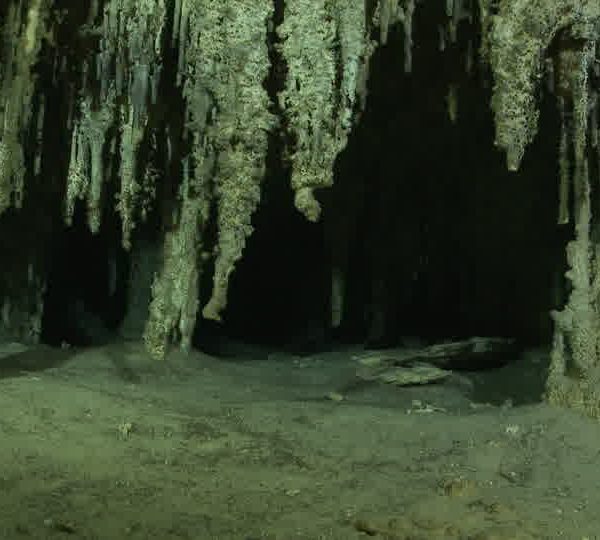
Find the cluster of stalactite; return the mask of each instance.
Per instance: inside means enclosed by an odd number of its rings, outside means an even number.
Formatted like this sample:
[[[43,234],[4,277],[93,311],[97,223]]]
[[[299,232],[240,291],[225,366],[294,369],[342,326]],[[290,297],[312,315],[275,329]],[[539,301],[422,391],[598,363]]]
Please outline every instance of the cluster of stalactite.
[[[496,118],[496,142],[506,152],[508,169],[519,169],[526,147],[536,137],[539,115],[537,103],[542,84],[555,95],[561,121],[561,138],[559,148],[559,194],[558,223],[562,225],[572,224],[574,238],[567,244],[566,255],[569,268],[566,274],[569,287],[568,299],[562,310],[554,312],[555,332],[547,386],[547,396],[550,401],[581,409],[594,416],[600,415],[600,240],[600,222],[595,214],[599,194],[597,186],[600,175],[600,156],[598,111],[600,104],[600,4],[594,1],[566,0],[555,2],[523,0],[502,2],[491,31],[490,59],[495,78],[494,96],[492,105]]]
[[[202,268],[209,258],[214,258],[213,292],[201,314],[208,319],[220,320],[227,303],[228,282],[252,229],[251,218],[260,201],[269,138],[285,123],[293,144],[289,151],[297,207],[311,220],[317,220],[320,210],[312,190],[332,184],[334,159],[343,148],[364,98],[369,41],[366,7],[359,2],[301,1],[285,3],[283,24],[273,29],[274,1],[263,0],[255,2],[203,0],[89,0],[84,24],[78,30],[82,47],[68,58],[79,63],[75,69],[57,51],[53,68],[59,78],[74,70],[82,80],[74,87],[69,106],[70,159],[64,187],[63,218],[70,225],[78,205],[85,205],[89,229],[98,234],[107,206],[114,206],[120,216],[124,249],[135,249],[136,231],[158,208],[163,247],[162,263],[154,280],[144,339],[152,355],[162,357],[172,342],[189,348],[199,309],[198,290]],[[52,48],[55,27],[69,23],[70,9],[58,15],[54,0],[13,0],[4,15],[0,107],[4,127],[0,141],[0,212],[12,205],[21,206],[27,174],[39,175],[40,149],[28,143],[32,125],[42,126],[44,93],[36,84],[35,73],[41,47]],[[264,84],[273,68],[270,53],[275,46],[287,72],[287,81],[275,104]],[[181,127],[165,117],[169,94],[179,93],[185,110]],[[214,211],[217,233],[216,246],[206,245],[205,226]],[[175,170],[179,177],[165,189],[165,175]],[[35,170],[26,170],[29,157],[37,164]],[[35,98],[43,105],[32,106]]]
[[[131,236],[138,214],[143,214],[148,198],[143,196],[147,183],[147,170],[141,171],[136,170],[136,156],[148,124],[148,107],[157,102],[159,80],[161,72],[161,37],[166,17],[165,1],[159,0],[135,2],[126,0],[110,0],[105,5],[102,13],[98,13],[98,4],[91,3],[89,19],[92,23],[98,20],[98,27],[90,30],[98,32],[100,37],[97,50],[83,59],[83,73],[82,93],[73,100],[73,121],[71,155],[67,180],[65,218],[70,224],[77,199],[85,199],[87,205],[88,223],[92,232],[97,233],[101,227],[102,206],[106,198],[105,187],[116,153],[119,165],[117,177],[119,183],[116,200],[122,223],[123,243],[128,249],[131,244]],[[108,147],[110,154],[109,160],[104,155]]]
[[[559,148],[559,207],[557,211],[558,224],[572,224],[574,239],[567,244],[566,256],[569,269],[566,274],[569,286],[568,299],[563,309],[552,314],[555,324],[555,334],[547,387],[547,396],[550,401],[580,408],[595,416],[600,413],[600,296],[600,222],[593,212],[597,207],[600,160],[598,109],[600,105],[600,4],[594,1],[566,0],[551,2],[531,0],[501,1],[489,37],[489,56],[494,75],[494,92],[492,104],[496,120],[496,144],[506,151],[507,165],[510,170],[518,170],[526,149],[537,134],[539,114],[538,99],[543,84],[555,97],[561,120],[561,138]]]
[[[90,231],[100,232],[106,205],[115,207],[120,217],[124,249],[135,248],[136,233],[152,213],[158,214],[163,248],[162,262],[154,279],[144,340],[153,356],[163,357],[171,343],[189,348],[199,313],[206,319],[220,320],[227,304],[228,283],[252,230],[252,216],[259,204],[270,137],[285,139],[295,206],[308,220],[317,221],[322,211],[315,191],[332,185],[334,165],[365,105],[370,58],[378,45],[386,45],[391,27],[401,25],[404,38],[404,68],[412,71],[413,22],[421,0],[336,1],[332,0],[88,0],[86,21],[78,30],[83,46],[69,57],[80,79],[71,96],[68,123],[71,159],[64,180],[63,216],[71,224],[77,204],[85,204]],[[599,175],[598,104],[600,6],[596,0],[445,0],[446,23],[439,28],[440,51],[456,40],[463,20],[480,25],[479,39],[468,46],[464,66],[469,71],[477,60],[491,66],[497,145],[506,152],[508,169],[517,170],[538,129],[538,94],[549,89],[556,97],[564,128],[559,154],[561,199],[558,211],[559,223],[574,223],[575,237],[567,249],[571,294],[564,310],[555,314],[556,336],[548,395],[562,395],[570,367],[583,374],[598,365],[600,326],[600,249],[592,214],[594,190],[589,175]],[[36,85],[36,68],[42,49],[53,50],[56,29],[69,23],[70,10],[56,10],[55,0],[10,0],[0,12],[3,37],[0,64],[0,214],[12,205],[18,208],[27,194],[27,180],[40,174],[45,101],[44,89]],[[342,268],[332,268],[331,323],[339,326],[344,310],[344,277]],[[206,305],[199,306],[199,285],[203,267],[214,258],[213,291]],[[53,69],[58,77],[72,69],[57,47]],[[180,124],[172,120],[169,105],[175,94],[185,109]],[[447,102],[450,119],[457,119],[457,88],[449,87]],[[283,86],[274,94],[265,82],[274,71],[283,73]],[[206,241],[206,228],[213,215],[216,223],[215,246]]]

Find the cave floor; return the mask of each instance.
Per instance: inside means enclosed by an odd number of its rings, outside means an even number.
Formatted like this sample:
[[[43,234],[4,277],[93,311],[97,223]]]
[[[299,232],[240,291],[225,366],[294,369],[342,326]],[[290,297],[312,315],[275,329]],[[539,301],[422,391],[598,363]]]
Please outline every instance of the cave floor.
[[[599,424],[569,411],[563,411],[513,393],[531,375],[540,372],[541,353],[529,353],[520,361],[497,370],[454,376],[444,383],[417,387],[396,387],[377,383],[355,384],[355,351],[348,349],[302,357],[252,348],[222,360],[199,353],[174,353],[166,362],[149,361],[139,343],[120,343],[82,351],[41,347],[30,349],[0,348],[0,538],[161,539],[229,540],[422,539],[462,539],[597,538],[600,522]],[[477,396],[491,396],[489,404]]]

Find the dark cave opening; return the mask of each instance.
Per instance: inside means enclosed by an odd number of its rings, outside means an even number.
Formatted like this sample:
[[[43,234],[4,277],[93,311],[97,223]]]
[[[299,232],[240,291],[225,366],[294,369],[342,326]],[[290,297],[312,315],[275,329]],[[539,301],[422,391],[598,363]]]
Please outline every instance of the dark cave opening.
[[[127,299],[127,255],[120,246],[119,236],[107,232],[114,219],[108,222],[99,234],[93,234],[88,228],[85,205],[78,204],[71,226],[64,225],[55,232],[52,245],[42,321],[42,342],[54,346],[66,344],[79,347],[104,344],[116,338],[118,329],[125,315]]]
[[[557,175],[558,121],[554,104],[540,96],[543,112],[539,135],[528,150],[520,172],[507,172],[504,155],[494,147],[494,125],[490,102],[491,76],[476,59],[469,74],[463,67],[470,31],[459,32],[458,41],[440,53],[434,13],[423,10],[415,15],[413,71],[405,76],[401,52],[404,40],[400,27],[391,31],[389,44],[379,49],[372,61],[368,105],[362,120],[340,164],[340,179],[330,199],[336,203],[345,198],[335,193],[353,180],[353,171],[361,171],[364,203],[360,209],[359,250],[349,274],[349,288],[359,292],[357,302],[372,306],[366,331],[367,339],[390,345],[398,341],[398,335],[416,336],[430,340],[465,338],[470,335],[497,335],[511,337],[533,344],[549,343],[551,329],[549,310],[561,304],[565,238],[572,231],[557,227]],[[448,112],[449,89],[456,91],[456,119],[453,123]]]

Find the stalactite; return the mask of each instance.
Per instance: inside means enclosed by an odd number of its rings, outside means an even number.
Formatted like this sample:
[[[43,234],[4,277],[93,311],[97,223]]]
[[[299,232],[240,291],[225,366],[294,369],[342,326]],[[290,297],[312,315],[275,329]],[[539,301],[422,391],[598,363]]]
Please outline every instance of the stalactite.
[[[395,23],[401,23],[404,31],[404,64],[405,72],[409,73],[412,71],[413,27],[413,16],[418,0],[379,0],[376,7],[373,20],[373,24],[379,28],[379,41],[381,45],[387,45],[389,30]],[[454,10],[454,2],[447,0],[446,9],[450,9]]]
[[[451,0],[447,1],[446,8],[446,14],[448,18],[448,32],[451,43],[456,43],[457,40],[458,24],[460,21],[461,10],[462,4],[459,0]]]
[[[283,21],[277,29],[282,66],[270,66],[268,45],[273,17],[273,0],[90,0],[85,31],[92,36],[82,50],[97,49],[72,70],[56,48],[53,81],[76,74],[82,76],[81,85],[73,84],[73,110],[67,124],[72,131],[71,160],[66,181],[65,218],[70,224],[77,199],[86,201],[90,230],[98,233],[110,193],[116,193],[124,247],[131,248],[136,228],[150,212],[158,188],[168,184],[156,211],[164,253],[154,284],[144,339],[153,356],[163,357],[171,342],[189,348],[198,311],[199,279],[207,257],[215,256],[212,296],[202,311],[205,318],[219,320],[226,306],[229,280],[253,230],[251,218],[260,201],[268,139],[276,127],[275,110],[285,131],[295,205],[311,222],[319,219],[321,209],[314,191],[332,184],[334,165],[365,105],[369,62],[375,46],[370,37],[378,24],[380,45],[386,45],[393,25],[402,27],[405,72],[413,68],[413,22],[418,0],[382,0],[366,3],[376,10],[372,21],[364,2],[340,0],[286,0]],[[599,161],[597,94],[590,94],[585,71],[600,69],[592,60],[600,19],[598,0],[502,0],[444,0],[445,18],[440,24],[440,49],[456,41],[460,22],[471,19],[479,5],[482,59],[490,62],[495,81],[493,103],[498,147],[506,151],[509,170],[516,170],[537,129],[536,94],[551,43],[566,34],[568,45],[558,44],[558,56],[563,64],[550,88],[565,102],[560,149],[560,223],[573,219],[577,233],[567,252],[572,293],[567,306],[558,315],[552,371],[564,377],[569,365],[584,373],[596,366],[600,280],[590,190],[595,189],[589,176],[600,169],[588,162],[595,147]],[[35,68],[44,39],[48,39],[53,0],[10,0],[3,23],[3,47],[0,57],[0,212],[23,199],[25,173],[43,171],[40,155],[28,155],[39,146],[44,121],[51,102],[35,98]],[[340,326],[345,305],[345,248],[332,260],[331,291],[331,325]],[[184,126],[152,115],[166,98],[158,92],[171,85]],[[264,87],[269,71],[281,68],[286,74],[285,88],[279,93],[279,109]],[[149,155],[163,150],[168,172],[183,170],[182,177],[159,182]],[[447,98],[448,114],[454,122],[457,117],[457,81],[450,81]],[[203,236],[212,209],[216,218],[216,245],[214,251]],[[172,79],[163,81],[163,58],[173,58]],[[467,44],[465,67],[468,73],[474,63],[473,42]],[[3,298],[3,311],[10,316],[13,304]],[[166,43],[165,22],[174,22]],[[25,132],[39,143],[25,145]],[[158,147],[155,139],[164,135],[164,147]]]
[[[364,72],[370,48],[366,33],[364,4],[360,2],[353,3],[300,0],[286,5],[284,21],[277,30],[283,41],[281,50],[288,67],[287,87],[280,95],[280,101],[295,141],[292,162],[292,187],[295,192],[295,206],[309,221],[318,221],[320,214],[320,206],[314,195],[314,189],[330,186],[333,180],[333,167],[336,157],[346,146],[348,133],[353,121],[353,104],[357,93],[365,86],[358,83],[357,73]],[[384,0],[382,10],[394,3]],[[338,73],[342,73],[342,80],[338,82]]]
[[[558,162],[559,160],[559,197],[558,224],[561,225],[567,224],[570,220],[570,185],[571,165],[569,155],[570,148],[569,143],[569,131],[568,120],[566,116],[565,105],[563,96],[558,98],[561,127]]]
[[[358,119],[365,106],[368,75],[368,64],[370,56],[374,50],[374,44],[367,38],[367,29],[364,23],[365,11],[360,5],[353,7],[343,6],[335,11],[337,30],[337,37],[339,44],[339,54],[338,61],[341,62],[340,102],[339,124],[344,131],[349,132]]]
[[[251,218],[260,200],[261,181],[264,175],[268,136],[274,125],[274,119],[269,112],[269,97],[263,85],[270,67],[266,42],[267,24],[272,16],[273,6],[271,1],[263,0],[251,4],[238,0],[226,4],[216,0],[204,0],[193,5],[189,20],[190,46],[185,52],[197,85],[203,87],[214,100],[214,113],[206,130],[206,145],[214,151],[216,157],[215,174],[215,191],[217,206],[218,242],[212,296],[202,312],[205,318],[219,320],[226,305],[228,281],[243,251],[247,237],[252,233]],[[190,94],[195,85],[186,82],[186,91],[191,107],[197,103]],[[196,116],[207,115],[206,102],[202,102]]]
[[[332,185],[333,161],[341,148],[336,138],[337,130],[334,107],[335,101],[336,60],[334,51],[335,25],[324,1],[319,0],[311,5],[307,2],[286,3],[284,22],[277,30],[283,41],[282,52],[288,66],[287,86],[280,96],[282,106],[289,120],[290,129],[296,138],[296,149],[292,158],[292,186],[296,194],[295,205],[310,221],[317,221],[320,215],[320,207],[313,194],[313,189]]]
[[[443,53],[446,49],[447,48],[446,37],[446,31],[444,26],[440,25],[438,25],[439,45],[439,51]]]
[[[492,102],[496,126],[496,144],[506,152],[508,169],[515,172],[520,166],[526,146],[531,143],[537,131],[539,114],[535,95],[541,76],[544,53],[560,30],[569,29],[573,38],[582,39],[595,37],[594,28],[600,18],[600,5],[594,0],[565,0],[561,2],[548,2],[542,6],[534,0],[508,0],[500,4],[499,12],[495,17],[490,39],[490,59],[494,77],[494,90]]]
[[[489,51],[489,39],[492,21],[491,12],[491,8],[493,0],[478,0],[479,19],[479,23],[481,34],[480,48],[479,52],[480,58],[487,59]]]
[[[83,83],[84,93],[90,87],[99,89],[99,100],[86,92],[80,99],[79,115],[75,120],[66,198],[66,221],[71,222],[76,198],[87,199],[89,228],[97,233],[101,226],[103,186],[109,179],[104,176],[104,148],[115,144],[109,137],[113,125],[120,126],[120,189],[117,195],[117,207],[121,215],[124,247],[130,248],[137,212],[148,204],[140,196],[145,192],[140,189],[135,167],[136,153],[144,133],[150,103],[161,71],[161,52],[160,43],[166,12],[163,0],[146,0],[142,6],[129,0],[109,0],[104,6],[102,23],[98,30],[100,35],[99,48],[93,60],[96,69],[89,69],[86,58],[83,71]],[[93,22],[98,6],[92,2],[88,19]]]
[[[383,45],[387,44],[389,29],[396,21],[396,16],[398,8],[398,4],[399,0],[379,0],[375,11],[374,20],[375,25],[379,27],[379,42]]]
[[[466,56],[465,59],[465,71],[467,75],[472,75],[473,68],[475,61],[475,54],[473,44],[471,40],[468,41]]]
[[[3,222],[17,224],[13,230],[2,230],[3,261],[0,279],[0,303],[2,307],[2,320],[0,326],[0,335],[3,339],[16,340],[32,344],[40,339],[46,282],[43,257],[36,242],[43,242],[47,228],[45,211],[34,213],[38,203],[40,174],[42,170],[43,129],[46,118],[47,104],[42,85],[38,84],[40,53],[45,43],[52,45],[56,19],[52,0],[11,0],[3,4],[4,15],[0,29],[0,214],[11,205],[22,212],[4,216]]]
[[[599,98],[599,91],[591,92],[590,100],[591,104],[590,117],[590,145],[594,150],[598,150],[599,146],[599,137],[598,126],[599,116],[598,112]]]
[[[131,247],[131,238],[135,225],[133,217],[138,208],[142,213],[145,203],[141,193],[143,193],[141,180],[136,173],[136,152],[142,141],[144,134],[144,128],[135,121],[136,116],[134,106],[130,105],[128,111],[122,112],[120,146],[120,169],[119,173],[120,183],[120,191],[117,197],[118,201],[117,208],[122,218],[122,244],[128,251]]]
[[[446,106],[448,117],[452,124],[456,123],[458,119],[458,89],[456,84],[450,84],[447,91],[446,100]]]
[[[19,208],[22,203],[26,170],[23,146],[25,134],[32,120],[33,102],[35,90],[35,75],[33,69],[44,39],[49,36],[48,20],[52,4],[51,0],[33,0],[27,3],[20,0],[10,4],[3,30],[4,47],[0,53],[0,63],[2,67],[0,74],[0,214],[12,204]]]
[[[105,177],[103,149],[107,140],[107,134],[114,121],[114,98],[104,102],[97,111],[92,110],[91,98],[85,96],[81,102],[79,115],[73,130],[71,149],[71,155],[67,180],[65,219],[67,224],[71,224],[77,199],[84,199],[87,203],[87,215],[89,227],[92,232],[97,233],[100,229],[102,210],[102,194]]]
[[[191,0],[179,0],[180,3],[176,4],[175,19],[176,24],[173,35],[178,48],[178,58],[177,81],[178,85],[182,84],[185,74],[186,65],[188,65],[186,57],[186,46],[189,42],[189,21],[192,7]],[[193,61],[193,58],[189,60]]]
[[[130,248],[132,235],[137,218],[136,214],[146,203],[141,197],[142,191],[139,186],[138,172],[135,167],[137,152],[143,137],[147,122],[149,105],[152,100],[152,89],[156,87],[158,78],[162,70],[161,43],[166,17],[166,6],[164,0],[145,0],[141,3],[133,0],[112,0],[105,8],[103,34],[99,56],[103,61],[105,71],[101,77],[101,81],[122,80],[123,90],[117,85],[117,92],[125,92],[128,104],[121,112],[121,143],[120,147],[121,161],[120,177],[121,183],[117,207],[121,215],[124,247]],[[106,62],[110,59],[114,59],[117,72],[111,77],[112,73],[105,70],[113,64]]]
[[[411,73],[413,61],[412,59],[413,49],[413,18],[416,2],[416,0],[408,0],[405,5],[401,18],[404,29],[404,69],[406,73]]]

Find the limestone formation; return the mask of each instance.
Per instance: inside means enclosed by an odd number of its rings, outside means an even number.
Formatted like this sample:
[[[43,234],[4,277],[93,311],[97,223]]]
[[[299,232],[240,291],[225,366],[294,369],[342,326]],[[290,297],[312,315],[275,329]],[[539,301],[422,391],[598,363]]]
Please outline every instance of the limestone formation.
[[[402,59],[407,77],[414,68],[415,18],[432,0],[173,0],[84,0],[66,9],[62,0],[5,0],[0,9],[0,217],[30,205],[28,212],[47,215],[50,223],[57,214],[69,225],[83,203],[90,231],[101,235],[107,215],[120,218],[119,244],[134,252],[151,239],[162,253],[153,280],[144,340],[153,356],[163,358],[171,345],[189,348],[200,317],[220,321],[226,314],[229,283],[253,230],[253,216],[260,204],[270,145],[279,140],[292,191],[295,206],[310,222],[321,219],[320,189],[332,187],[336,162],[365,111],[370,64],[377,47],[389,46],[390,34],[399,28],[403,41]],[[600,380],[600,219],[595,215],[599,169],[600,2],[593,0],[446,0],[442,10],[446,22],[438,27],[440,52],[457,42],[465,25],[478,28],[465,50],[464,69],[471,72],[478,61],[490,73],[497,146],[506,154],[507,168],[517,172],[539,129],[541,94],[551,93],[563,125],[556,160],[559,199],[558,223],[573,226],[574,236],[567,248],[569,296],[563,309],[554,312],[555,338],[547,394],[551,401],[578,405],[597,414],[596,381]],[[29,277],[16,286],[0,285],[4,331],[16,339],[38,340],[46,279],[41,251],[34,245],[11,267],[28,268]],[[331,325],[340,326],[344,313],[345,265],[332,266]],[[445,103],[453,124],[460,116],[460,87],[450,84]],[[212,270],[212,291],[200,291],[202,274]],[[49,127],[48,112],[58,124]],[[19,304],[16,297],[31,299]]]

